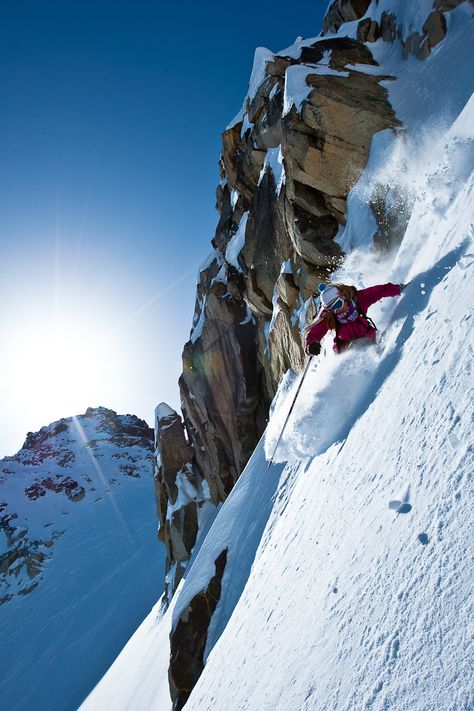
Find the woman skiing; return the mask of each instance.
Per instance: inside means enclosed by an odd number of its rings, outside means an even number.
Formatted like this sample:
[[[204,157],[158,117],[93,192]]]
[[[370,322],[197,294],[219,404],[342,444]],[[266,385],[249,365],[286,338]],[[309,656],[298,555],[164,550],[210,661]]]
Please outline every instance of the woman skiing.
[[[335,330],[335,337],[333,343],[333,349],[337,354],[348,348],[355,339],[368,338],[375,342],[376,334],[376,326],[366,314],[368,307],[385,297],[399,296],[405,285],[389,283],[383,285],[378,285],[358,291],[355,287],[342,284],[319,285],[321,308],[315,322],[306,327],[303,333],[305,340],[305,352],[310,355],[319,355],[321,348],[320,342],[329,330]]]

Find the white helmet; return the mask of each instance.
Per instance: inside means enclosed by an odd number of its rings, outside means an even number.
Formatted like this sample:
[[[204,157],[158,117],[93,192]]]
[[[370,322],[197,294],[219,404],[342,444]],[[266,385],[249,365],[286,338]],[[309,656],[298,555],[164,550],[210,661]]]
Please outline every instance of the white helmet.
[[[341,296],[339,291],[336,286],[330,284],[326,285],[320,284],[319,286],[320,294],[320,298],[321,306],[325,307],[329,307],[333,302]]]

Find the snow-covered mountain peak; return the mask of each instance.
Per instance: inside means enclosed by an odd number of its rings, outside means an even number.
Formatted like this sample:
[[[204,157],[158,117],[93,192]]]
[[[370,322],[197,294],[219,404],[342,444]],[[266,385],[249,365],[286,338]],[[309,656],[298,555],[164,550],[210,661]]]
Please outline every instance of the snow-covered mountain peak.
[[[29,432],[23,446],[18,453],[0,461],[0,529],[2,536],[2,565],[0,575],[0,602],[8,602],[14,594],[24,595],[36,588],[41,580],[41,572],[47,560],[52,556],[54,543],[67,527],[62,521],[64,516],[79,513],[72,507],[86,497],[97,502],[104,496],[111,494],[111,487],[118,485],[127,477],[138,478],[151,473],[151,456],[153,449],[153,431],[143,420],[131,415],[119,415],[114,411],[103,407],[88,408],[84,414],[62,419],[43,427],[37,433]]]
[[[99,445],[108,442],[113,445],[121,447],[142,446],[149,449],[153,440],[153,430],[142,420],[133,415],[119,415],[113,410],[104,407],[89,408],[84,414],[62,419],[43,427],[37,432],[29,432],[21,449],[15,455],[4,458],[1,473],[8,474],[15,463],[27,466],[36,466],[52,459],[58,466],[72,467],[77,453],[86,448],[97,449]]]
[[[133,415],[122,415],[104,407],[96,407],[76,416],[61,419],[28,434],[20,452],[0,461],[0,609],[4,647],[10,653],[2,662],[1,699],[8,709],[46,708],[61,711],[77,706],[149,609],[156,595],[163,590],[163,547],[157,542],[152,477],[153,431],[146,422]],[[24,639],[29,637],[37,650],[34,657],[25,652]],[[127,611],[127,599],[131,585],[137,606]],[[54,673],[58,656],[63,658],[61,679]],[[18,634],[18,619],[22,621],[23,635]],[[86,667],[83,663],[86,651],[89,662]]]

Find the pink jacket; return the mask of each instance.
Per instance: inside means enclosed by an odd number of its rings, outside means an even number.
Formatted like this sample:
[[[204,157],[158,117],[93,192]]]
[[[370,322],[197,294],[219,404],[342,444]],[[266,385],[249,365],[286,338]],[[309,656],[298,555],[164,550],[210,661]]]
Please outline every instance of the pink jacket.
[[[356,339],[366,337],[375,340],[376,335],[376,331],[367,319],[361,316],[351,322],[339,325],[337,334],[333,343],[333,349],[337,352],[344,350],[344,346]],[[361,313],[366,314],[369,307],[384,297],[400,296],[400,286],[392,283],[388,283],[383,285],[378,285],[357,291],[356,300]],[[321,341],[328,331],[328,327],[323,315],[314,325],[310,327],[306,333],[306,346],[315,341]]]

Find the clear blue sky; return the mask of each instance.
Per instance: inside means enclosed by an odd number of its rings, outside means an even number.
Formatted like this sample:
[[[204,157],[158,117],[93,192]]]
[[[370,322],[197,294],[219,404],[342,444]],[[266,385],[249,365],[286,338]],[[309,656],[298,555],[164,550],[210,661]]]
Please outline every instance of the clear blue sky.
[[[215,201],[221,133],[239,110],[248,85],[255,47],[263,45],[277,52],[298,37],[318,35],[327,2],[177,3],[103,1],[4,0],[0,6],[0,84],[3,90],[0,117],[0,409],[0,457],[19,449],[27,431],[98,404],[137,414],[152,423],[154,406],[162,400],[179,407],[177,381],[181,368],[181,351],[191,326],[197,268],[209,252],[217,220]]]

